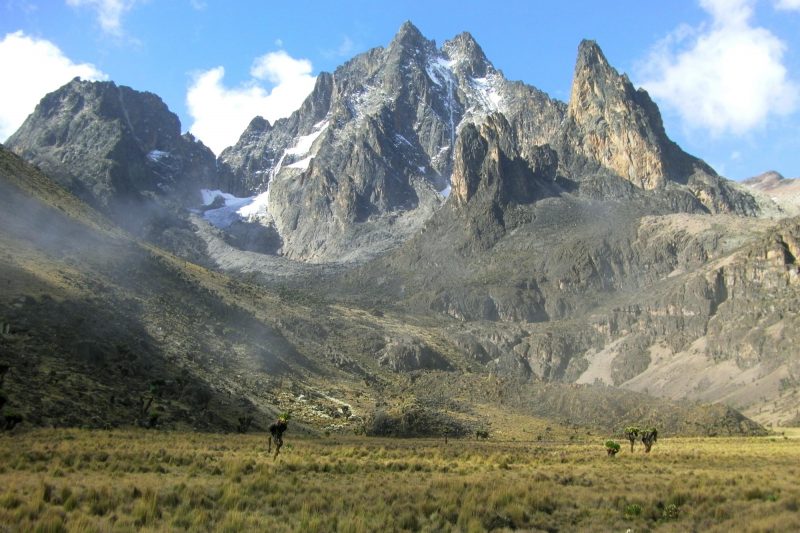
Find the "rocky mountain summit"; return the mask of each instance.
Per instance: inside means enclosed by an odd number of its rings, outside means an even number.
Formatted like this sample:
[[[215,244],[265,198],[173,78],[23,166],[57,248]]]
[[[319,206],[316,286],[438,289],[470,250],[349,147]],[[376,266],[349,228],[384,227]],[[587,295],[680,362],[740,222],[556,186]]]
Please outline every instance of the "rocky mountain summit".
[[[566,120],[562,132],[563,137],[560,154],[567,166],[566,174],[578,177],[587,173],[586,163],[604,168],[642,189],[651,190],[678,189],[689,193],[711,213],[727,212],[746,215],[754,215],[758,208],[753,200],[732,187],[704,162],[684,152],[667,137],[658,108],[644,89],[635,89],[625,74],[621,75],[610,65],[597,44],[592,41],[583,41],[579,47]]]
[[[504,143],[513,149],[520,161],[537,158],[542,146],[549,146],[558,160],[558,176],[579,184],[589,174],[606,174],[619,177],[644,190],[672,188],[684,193],[691,209],[752,214],[756,208],[751,199],[727,186],[710,167],[680,150],[665,134],[657,108],[644,91],[636,89],[609,65],[596,43],[586,41],[580,45],[569,106],[523,83],[509,81],[491,64],[470,34],[463,33],[439,47],[406,22],[387,48],[377,48],[356,57],[331,74],[322,73],[313,92],[295,114],[272,125],[257,116],[236,144],[220,155],[221,165],[230,169],[232,191],[241,194],[264,194],[260,210],[253,215],[267,225],[274,225],[283,242],[282,254],[303,261],[340,261],[353,247],[369,255],[396,246],[420,228],[453,188],[457,141],[469,125],[481,126],[492,114],[501,114],[507,124]],[[377,238],[383,248],[370,248]]]

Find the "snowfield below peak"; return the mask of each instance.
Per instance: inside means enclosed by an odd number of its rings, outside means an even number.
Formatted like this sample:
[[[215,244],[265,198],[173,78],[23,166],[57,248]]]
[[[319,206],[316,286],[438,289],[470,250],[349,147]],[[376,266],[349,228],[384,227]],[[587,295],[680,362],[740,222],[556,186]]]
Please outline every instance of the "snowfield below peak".
[[[250,197],[238,197],[220,190],[201,189],[203,206],[211,206],[218,198],[222,198],[224,206],[212,209],[206,209],[201,216],[216,227],[223,229],[238,221],[261,221],[269,218],[267,207],[268,193],[266,192]]]
[[[504,80],[494,72],[483,78],[472,78],[470,84],[474,89],[474,95],[481,107],[490,112],[503,111],[503,98],[501,94],[501,88]]]

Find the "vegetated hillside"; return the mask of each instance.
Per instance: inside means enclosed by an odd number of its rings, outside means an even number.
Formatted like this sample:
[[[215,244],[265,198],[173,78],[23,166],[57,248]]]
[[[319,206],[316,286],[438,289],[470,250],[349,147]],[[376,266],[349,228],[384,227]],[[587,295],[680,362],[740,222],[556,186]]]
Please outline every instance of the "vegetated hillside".
[[[459,326],[450,319],[341,306],[314,293],[285,288],[274,293],[187,262],[131,237],[4,148],[0,152],[0,247],[0,282],[4,288],[0,302],[3,417],[19,415],[26,425],[72,425],[96,427],[135,425],[226,430],[263,427],[276,410],[291,410],[300,427],[378,432],[382,428],[393,434],[463,434],[484,426],[503,433],[511,425],[542,425],[542,418],[572,426],[615,427],[633,420],[659,424],[666,432],[709,433],[749,433],[760,429],[736,414],[702,406],[643,399],[608,387],[547,386],[521,381],[514,385],[492,379],[494,368],[460,344]],[[587,394],[594,399],[575,412],[574,404]],[[514,402],[505,401],[509,390],[519,391]],[[687,420],[704,420],[689,428]]]
[[[280,335],[262,323],[255,329],[252,314],[229,304],[214,290],[215,276],[148,245],[137,242],[27,164],[3,149],[0,203],[2,259],[2,359],[9,368],[4,377],[5,409],[22,414],[26,422],[37,425],[85,425],[95,427],[133,424],[235,429],[238,417],[264,411],[264,400],[244,397],[241,386],[226,388],[227,372],[244,372],[249,368],[280,370],[293,355]],[[246,347],[237,352],[237,342],[246,341]]]

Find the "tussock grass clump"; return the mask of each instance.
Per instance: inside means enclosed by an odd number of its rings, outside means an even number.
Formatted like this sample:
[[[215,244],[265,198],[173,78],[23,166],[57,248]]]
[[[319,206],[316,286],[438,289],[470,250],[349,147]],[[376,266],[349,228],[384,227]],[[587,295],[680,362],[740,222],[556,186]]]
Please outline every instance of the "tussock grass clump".
[[[800,439],[665,439],[649,455],[620,452],[611,462],[598,449],[597,442],[551,441],[477,441],[473,439],[428,440],[351,437],[293,439],[276,461],[266,452],[264,435],[225,435],[132,431],[42,430],[0,438],[0,454],[7,469],[0,474],[0,531],[134,531],[138,530],[239,531],[380,531],[419,530],[445,531],[528,530],[718,530],[755,531],[800,529],[800,488],[796,483]]]

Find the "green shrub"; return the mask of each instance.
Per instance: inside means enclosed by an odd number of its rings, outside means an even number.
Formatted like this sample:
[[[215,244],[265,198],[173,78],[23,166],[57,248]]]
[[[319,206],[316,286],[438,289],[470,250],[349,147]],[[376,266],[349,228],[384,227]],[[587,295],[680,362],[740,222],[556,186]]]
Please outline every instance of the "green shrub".
[[[679,516],[679,509],[677,505],[671,503],[666,505],[662,513],[662,518],[666,520],[676,520]]]
[[[624,516],[629,519],[640,516],[642,513],[642,508],[640,504],[632,503],[625,506],[624,511]]]
[[[605,442],[605,446],[608,456],[614,457],[620,450],[620,444],[612,440],[608,440]]]

